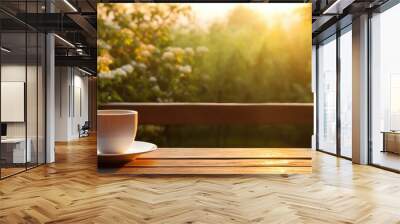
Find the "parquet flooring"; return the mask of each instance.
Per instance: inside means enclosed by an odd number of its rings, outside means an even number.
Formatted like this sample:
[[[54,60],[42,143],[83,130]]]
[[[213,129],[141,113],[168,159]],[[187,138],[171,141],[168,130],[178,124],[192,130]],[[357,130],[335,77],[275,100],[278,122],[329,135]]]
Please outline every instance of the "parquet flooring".
[[[368,166],[353,165],[350,161],[340,159],[326,154],[315,152],[313,158],[313,173],[304,175],[220,176],[161,176],[157,177],[135,176],[118,176],[98,173],[96,167],[96,145],[93,137],[68,144],[57,145],[57,163],[40,167],[0,181],[0,223],[155,223],[177,224],[182,223],[351,223],[364,223],[379,224],[400,223],[400,175]]]

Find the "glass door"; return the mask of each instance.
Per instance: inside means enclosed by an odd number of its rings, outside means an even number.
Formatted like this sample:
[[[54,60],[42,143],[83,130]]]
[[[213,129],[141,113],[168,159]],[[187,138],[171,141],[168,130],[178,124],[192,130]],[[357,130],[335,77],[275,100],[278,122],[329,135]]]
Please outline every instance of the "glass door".
[[[0,108],[1,138],[0,151],[0,178],[4,178],[37,166],[41,164],[45,163],[45,70],[44,68],[46,55],[45,52],[45,35],[26,24],[18,20],[7,14],[0,12],[0,17],[8,19],[0,19],[0,45],[1,49],[0,66],[0,90],[1,95],[0,100],[1,103]],[[6,7],[14,10],[21,15],[26,12],[31,13],[40,13],[44,10],[41,6],[45,2],[41,1],[27,2],[26,1],[15,4],[12,2],[1,2],[0,7]],[[7,24],[2,22],[7,20]]]
[[[2,32],[1,37],[2,54],[1,59],[1,122],[2,126],[1,153],[2,168],[1,173],[3,178],[26,170],[27,162],[31,161],[30,143],[27,139],[26,97],[27,85],[27,68],[26,64],[27,58],[27,50],[26,46],[27,38],[25,31],[17,32]]]

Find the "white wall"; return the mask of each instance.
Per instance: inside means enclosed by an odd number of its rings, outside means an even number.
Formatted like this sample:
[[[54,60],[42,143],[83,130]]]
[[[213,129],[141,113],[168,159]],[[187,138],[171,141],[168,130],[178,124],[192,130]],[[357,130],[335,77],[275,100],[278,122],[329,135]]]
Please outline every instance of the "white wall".
[[[75,70],[74,80],[73,84],[74,88],[73,96],[74,102],[74,108],[72,108],[72,126],[71,135],[75,137],[75,138],[79,136],[78,129],[77,130],[78,124],[83,125],[85,121],[88,121],[88,78],[81,75],[83,74],[79,72],[78,75],[76,74],[77,70]]]
[[[56,77],[55,108],[55,122],[56,124],[55,141],[69,141],[79,138],[78,125],[83,125],[88,119],[88,78],[81,72],[78,69],[70,67],[56,67]]]
[[[68,135],[69,131],[69,122],[68,124],[69,118],[69,94],[68,96],[70,81],[69,68],[65,67],[56,67],[55,70],[55,141],[68,141],[69,137]]]

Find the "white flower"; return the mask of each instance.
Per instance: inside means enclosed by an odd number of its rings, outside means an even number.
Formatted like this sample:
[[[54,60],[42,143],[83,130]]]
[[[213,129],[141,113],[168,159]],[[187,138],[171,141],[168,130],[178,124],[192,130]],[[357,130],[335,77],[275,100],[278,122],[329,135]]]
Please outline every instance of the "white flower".
[[[121,68],[116,68],[118,69],[114,70],[114,74],[116,75],[125,76],[127,75],[127,72]]]
[[[110,79],[113,78],[113,77],[110,72],[106,72],[102,73],[99,73],[98,76],[100,78]]]
[[[186,65],[185,67],[184,65],[184,69],[182,71],[186,73],[191,73],[192,71],[192,69],[190,65]]]
[[[189,55],[194,55],[194,50],[192,48],[188,47],[186,49],[185,47],[185,52]]]
[[[156,48],[154,45],[150,44],[149,44],[145,47],[150,51],[154,51]]]
[[[201,54],[209,52],[209,49],[207,47],[203,46],[200,46],[196,48],[197,53],[200,53]]]
[[[191,73],[192,71],[192,69],[190,65],[186,65],[184,66],[178,66],[178,70],[182,72],[183,73],[188,74],[186,73]]]
[[[147,68],[147,66],[143,63],[138,63],[137,66],[138,68],[143,69],[143,70]]]
[[[183,54],[184,52],[185,51],[181,48],[177,47],[167,47],[166,50],[170,52],[172,52],[176,54]]]
[[[151,54],[148,50],[144,50],[140,53],[145,57],[147,57],[151,55]]]
[[[152,90],[157,92],[161,90],[160,89],[158,85],[156,85],[152,87]]]
[[[119,30],[120,28],[120,26],[112,21],[106,21],[105,24],[106,26],[112,29]]]
[[[157,82],[157,78],[153,76],[152,75],[149,79],[150,82]]]
[[[174,47],[173,49],[172,47],[172,51],[177,54],[183,54],[184,52],[184,50],[183,49],[178,47]]]
[[[103,48],[108,50],[111,49],[111,46],[106,43],[105,41],[101,40],[97,40],[97,43],[98,47]]]
[[[126,65],[125,65],[121,68],[123,69],[128,73],[132,73],[134,71],[134,67],[132,65],[128,64]]]
[[[164,52],[162,56],[162,60],[172,60],[174,58],[174,54],[172,52],[168,51],[166,52]]]

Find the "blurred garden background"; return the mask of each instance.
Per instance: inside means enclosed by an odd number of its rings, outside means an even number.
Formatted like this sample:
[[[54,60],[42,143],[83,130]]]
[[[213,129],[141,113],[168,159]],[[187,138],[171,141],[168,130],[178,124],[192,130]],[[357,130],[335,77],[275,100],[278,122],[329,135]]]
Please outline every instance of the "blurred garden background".
[[[311,4],[279,4],[251,3],[245,4],[227,3],[185,3],[177,4],[155,3],[98,3],[98,64],[98,105],[110,102],[202,102],[227,103],[312,103],[313,97],[311,89]],[[138,139],[154,142],[160,146],[211,147],[310,147],[313,126],[309,125],[210,125],[188,126],[183,125],[165,126],[139,126]]]

